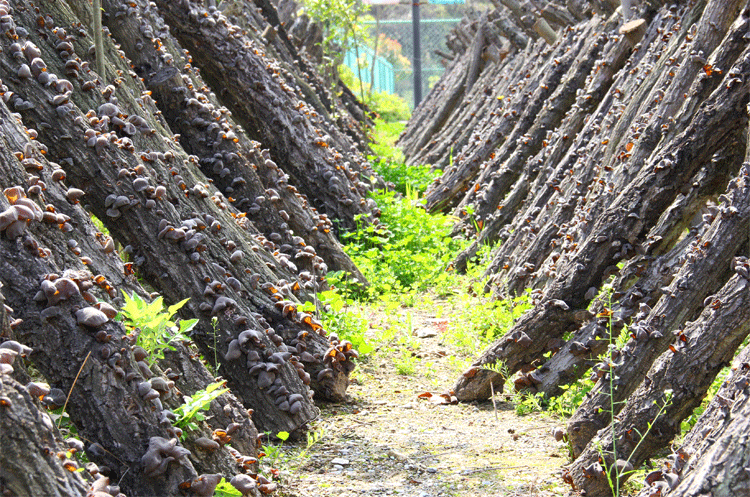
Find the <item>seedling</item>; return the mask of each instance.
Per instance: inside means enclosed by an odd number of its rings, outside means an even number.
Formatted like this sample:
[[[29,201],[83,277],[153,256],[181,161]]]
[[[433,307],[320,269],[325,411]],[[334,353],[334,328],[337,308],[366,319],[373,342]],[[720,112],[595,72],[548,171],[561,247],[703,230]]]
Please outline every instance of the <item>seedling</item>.
[[[174,426],[189,430],[198,430],[197,422],[203,421],[205,418],[201,411],[205,411],[209,409],[212,401],[230,390],[224,387],[226,382],[216,382],[207,386],[205,390],[200,390],[191,396],[186,396],[183,404],[174,410],[174,414],[178,417],[174,422]]]
[[[152,365],[163,358],[166,350],[176,350],[172,343],[183,340],[189,340],[187,334],[198,324],[198,319],[179,320],[177,324],[172,320],[177,311],[182,308],[189,299],[183,300],[167,308],[165,313],[163,299],[160,295],[149,304],[134,292],[132,296],[123,291],[125,302],[120,314],[129,328],[137,330],[137,344],[150,353],[147,357],[148,364]]]

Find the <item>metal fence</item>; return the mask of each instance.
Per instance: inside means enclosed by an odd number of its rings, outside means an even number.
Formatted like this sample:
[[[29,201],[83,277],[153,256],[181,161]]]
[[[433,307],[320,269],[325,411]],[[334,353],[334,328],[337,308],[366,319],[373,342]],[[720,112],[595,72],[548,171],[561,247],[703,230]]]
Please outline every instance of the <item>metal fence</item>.
[[[446,37],[450,30],[459,22],[461,18],[422,18],[420,22],[422,89],[422,96],[426,94],[444,72],[445,67],[442,63],[442,58],[435,54],[435,50],[449,52],[445,44]],[[379,20],[379,30],[389,38],[395,40],[401,45],[403,55],[410,61],[414,61],[414,49],[412,20]],[[403,67],[394,68],[394,92],[411,104],[414,100],[413,66]],[[422,6],[422,16],[425,12],[429,13],[430,6]]]
[[[441,77],[447,64],[436,52],[450,53],[446,45],[447,35],[460,21],[466,9],[484,10],[492,7],[489,0],[429,0],[429,3],[420,3],[418,9],[410,3],[393,4],[399,0],[365,0],[370,6],[370,14],[376,19],[366,22],[373,40],[382,34],[387,40],[381,39],[377,48],[378,55],[374,68],[374,88],[397,94],[406,100],[411,106],[414,102],[415,93],[414,82],[414,33],[412,20],[416,9],[419,14],[420,43],[418,60],[421,68],[421,95],[426,95],[432,87]],[[359,72],[356,57],[353,50],[346,54],[344,63],[352,69],[355,74],[361,74],[363,81],[369,83],[371,78],[373,47],[359,46]],[[384,41],[388,46],[383,46]]]
[[[375,53],[373,49],[367,46],[360,45],[354,49],[350,49],[346,54],[344,58],[343,64],[350,68],[354,74],[367,84],[372,84],[373,91],[383,91],[389,93],[395,93],[395,77],[393,64],[383,57],[379,56],[373,61]]]
[[[461,18],[429,18],[424,15],[429,13],[430,5],[421,7],[422,17],[420,21],[422,88],[422,96],[426,94],[443,73],[445,69],[441,58],[434,53],[435,49],[448,52],[445,42],[447,34],[459,22]],[[407,66],[400,65],[393,68],[394,74],[394,92],[411,104],[414,102],[414,89],[413,72],[414,50],[413,29],[412,20],[408,19],[386,19],[369,23],[373,34],[379,32],[400,44],[403,56],[411,63]]]

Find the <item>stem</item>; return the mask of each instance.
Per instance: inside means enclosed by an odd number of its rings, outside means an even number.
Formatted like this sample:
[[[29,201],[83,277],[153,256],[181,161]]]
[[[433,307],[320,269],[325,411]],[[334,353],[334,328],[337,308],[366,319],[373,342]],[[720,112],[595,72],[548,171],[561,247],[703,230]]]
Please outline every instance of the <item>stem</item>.
[[[370,68],[370,82],[369,95],[370,99],[372,98],[373,88],[374,88],[375,70],[375,66],[377,61],[379,45],[380,25],[378,12],[373,4],[372,8],[375,14],[376,26],[376,31],[374,45],[373,57]]]
[[[490,381],[491,391],[494,415],[497,422],[498,420],[497,410],[496,403],[494,390],[494,386],[492,381]]]
[[[80,368],[73,382],[66,398],[66,400],[63,406],[62,412],[66,412],[65,411],[73,389],[88,359],[91,354],[91,351],[89,351]],[[59,431],[62,420],[62,415],[58,420],[58,424],[57,427]]]
[[[357,63],[357,67],[362,104],[366,105],[364,89],[362,78],[362,74],[359,59],[359,48],[356,33],[353,24],[350,23],[349,28],[352,34],[352,38],[354,43],[355,53]]]
[[[93,13],[94,29],[93,27],[95,46],[96,70],[103,81],[105,79],[104,68],[103,41],[102,16],[101,0],[93,0]]]

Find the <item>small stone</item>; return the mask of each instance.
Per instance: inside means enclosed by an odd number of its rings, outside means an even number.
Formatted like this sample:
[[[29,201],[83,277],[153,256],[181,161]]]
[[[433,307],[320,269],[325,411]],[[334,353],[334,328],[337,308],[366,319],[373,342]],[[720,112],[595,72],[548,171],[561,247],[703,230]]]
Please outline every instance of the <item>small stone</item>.
[[[425,468],[427,472],[433,474],[437,473],[437,469],[432,467]]]
[[[437,335],[437,330],[431,327],[426,327],[420,329],[416,331],[416,336],[421,339],[433,337]]]
[[[344,467],[342,466],[347,466],[351,463],[348,459],[342,458],[338,458],[338,457],[331,460],[331,464],[335,466],[339,466]]]

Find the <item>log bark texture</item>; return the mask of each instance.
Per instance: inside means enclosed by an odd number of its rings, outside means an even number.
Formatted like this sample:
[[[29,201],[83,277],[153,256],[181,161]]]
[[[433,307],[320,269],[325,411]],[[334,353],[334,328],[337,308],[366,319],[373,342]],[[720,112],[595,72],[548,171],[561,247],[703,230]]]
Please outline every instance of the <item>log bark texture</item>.
[[[278,71],[282,69],[265,56],[266,48],[245,36],[220,13],[215,17],[200,5],[183,2],[157,2],[160,12],[183,48],[189,50],[194,64],[200,67],[206,82],[213,88],[221,88],[220,97],[250,137],[269,147],[271,157],[290,177],[289,181],[305,194],[319,211],[340,224],[334,228],[356,229],[355,214],[369,215],[370,207],[364,197],[370,186],[359,180],[365,166],[363,157],[349,150],[335,150],[333,138],[321,129],[322,118],[316,114],[309,118],[299,110],[299,100],[293,88],[288,85]],[[337,177],[338,185],[331,184],[331,177]]]

